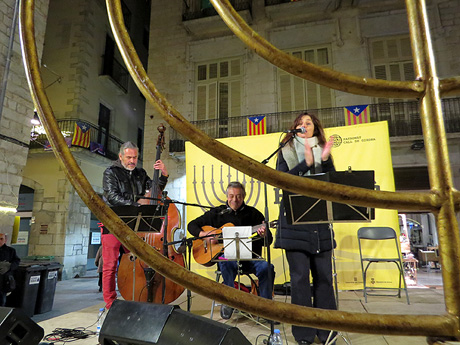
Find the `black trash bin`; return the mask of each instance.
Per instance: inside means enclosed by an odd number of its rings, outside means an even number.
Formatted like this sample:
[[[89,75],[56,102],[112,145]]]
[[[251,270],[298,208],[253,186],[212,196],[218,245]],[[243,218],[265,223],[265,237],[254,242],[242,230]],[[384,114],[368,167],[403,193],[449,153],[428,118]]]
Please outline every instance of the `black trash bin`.
[[[41,273],[39,288],[35,309],[35,313],[38,314],[44,313],[52,310],[55,295],[56,285],[58,278],[58,272],[62,265],[57,262],[42,262],[40,263],[44,268]]]
[[[25,262],[21,262],[18,269],[14,275],[16,282],[16,288],[7,298],[7,306],[21,309],[27,316],[32,317],[34,314],[40,284],[41,276],[44,266],[35,263]]]

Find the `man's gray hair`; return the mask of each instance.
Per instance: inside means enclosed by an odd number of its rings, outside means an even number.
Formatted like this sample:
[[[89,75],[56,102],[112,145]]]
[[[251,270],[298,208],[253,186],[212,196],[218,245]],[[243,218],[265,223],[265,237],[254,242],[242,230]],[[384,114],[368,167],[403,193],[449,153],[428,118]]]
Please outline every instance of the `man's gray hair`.
[[[246,193],[244,185],[237,181],[232,181],[234,182],[230,182],[227,187],[226,190],[228,193],[228,189],[231,188],[238,188],[242,190],[243,192],[243,196],[246,196]]]
[[[125,149],[134,149],[138,150],[138,146],[132,142],[130,141],[128,141],[121,145],[119,152],[123,157],[125,152]]]

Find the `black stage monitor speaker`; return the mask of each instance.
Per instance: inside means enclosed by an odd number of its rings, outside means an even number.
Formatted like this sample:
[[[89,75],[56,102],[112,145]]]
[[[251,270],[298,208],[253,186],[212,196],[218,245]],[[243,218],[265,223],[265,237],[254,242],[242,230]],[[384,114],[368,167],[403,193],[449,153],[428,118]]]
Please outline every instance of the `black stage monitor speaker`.
[[[247,345],[251,344],[244,336],[239,329],[182,310],[177,306],[137,302],[116,300],[109,310],[101,330],[99,341],[101,345],[148,345],[152,344],[169,345],[183,345],[187,344],[200,345]]]
[[[36,345],[41,341],[44,335],[44,330],[28,317],[24,312],[19,309],[4,307],[0,307],[0,344],[17,345]]]

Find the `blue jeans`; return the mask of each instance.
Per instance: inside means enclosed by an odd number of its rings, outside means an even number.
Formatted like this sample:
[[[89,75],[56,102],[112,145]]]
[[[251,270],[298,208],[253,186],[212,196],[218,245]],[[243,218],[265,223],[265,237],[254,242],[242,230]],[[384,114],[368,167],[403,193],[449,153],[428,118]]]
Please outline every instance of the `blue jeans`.
[[[271,282],[269,279],[269,272],[268,268],[269,266],[267,262],[262,260],[263,261],[240,261],[241,266],[241,270],[244,274],[249,273],[255,274],[259,281],[259,291],[260,297],[272,299],[273,289],[273,283],[275,275],[274,267],[275,266],[271,265]],[[222,276],[224,284],[231,287],[234,287],[234,282],[237,276],[238,272],[237,261],[222,261],[218,263]]]

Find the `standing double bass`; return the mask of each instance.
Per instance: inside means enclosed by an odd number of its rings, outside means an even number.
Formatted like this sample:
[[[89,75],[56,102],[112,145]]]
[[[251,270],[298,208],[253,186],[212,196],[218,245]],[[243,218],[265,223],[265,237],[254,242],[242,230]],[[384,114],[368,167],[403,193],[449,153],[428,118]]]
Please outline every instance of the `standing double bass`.
[[[122,256],[118,270],[118,288],[122,297],[126,300],[131,300],[144,302],[169,304],[175,300],[181,295],[185,288],[164,277],[156,272],[144,262],[134,256],[130,252]],[[163,202],[162,193],[158,186],[159,176],[160,171],[155,169],[152,181],[151,188],[149,195],[153,198],[150,202],[151,205],[157,205],[157,209],[163,207],[167,210],[166,215],[162,223],[160,232],[139,232],[137,233],[144,241],[176,263],[184,267],[184,259],[183,254],[178,252],[175,246],[164,244],[172,242],[174,233],[180,226],[180,215],[176,207],[173,203]],[[161,153],[164,148],[164,133],[166,129],[161,123],[158,128],[159,134],[156,147],[156,162],[160,159]]]

